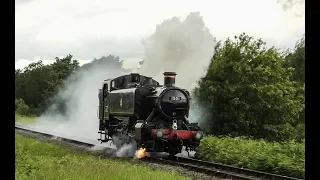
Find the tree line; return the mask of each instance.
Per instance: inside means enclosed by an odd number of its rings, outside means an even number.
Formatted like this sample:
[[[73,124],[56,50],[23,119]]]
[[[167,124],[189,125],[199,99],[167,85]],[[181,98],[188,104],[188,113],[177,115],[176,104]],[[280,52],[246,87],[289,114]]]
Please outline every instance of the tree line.
[[[196,100],[193,107],[205,109],[205,114],[200,118],[204,119],[206,131],[215,135],[247,136],[279,141],[292,139],[299,140],[304,139],[304,125],[305,121],[304,114],[305,54],[305,40],[304,35],[297,43],[293,50],[282,51],[273,47],[267,47],[265,42],[261,39],[256,39],[244,33],[232,38],[227,38],[226,41],[217,43],[215,50],[205,76],[199,80],[198,85],[192,92]],[[122,70],[122,62],[119,57],[111,55],[97,59],[80,67],[78,60],[72,60],[72,54],[62,58],[56,58],[54,64],[44,65],[42,61],[29,64],[26,68],[15,70],[15,80],[16,112],[23,115],[40,115],[51,104],[58,89],[64,86],[66,81],[76,80],[76,73],[89,68],[94,65],[113,67]]]
[[[300,140],[304,138],[304,123],[305,125],[304,110],[305,58],[305,40],[304,36],[298,41],[294,49],[283,52],[273,47],[268,48],[262,39],[255,39],[243,33],[239,36],[236,36],[232,39],[228,38],[224,43],[219,42],[215,47],[215,52],[212,58],[205,76],[199,80],[198,84],[193,93],[198,100],[198,106],[206,107],[207,114],[205,122],[209,125],[208,131],[216,135],[247,136],[258,138],[264,138],[270,140],[282,141],[291,139]]]

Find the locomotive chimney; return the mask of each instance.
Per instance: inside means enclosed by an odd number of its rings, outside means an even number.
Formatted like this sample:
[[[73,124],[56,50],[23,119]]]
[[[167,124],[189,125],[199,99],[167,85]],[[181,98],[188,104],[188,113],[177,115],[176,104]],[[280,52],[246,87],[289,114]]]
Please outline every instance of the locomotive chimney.
[[[174,72],[164,72],[164,86],[170,87],[171,86],[175,86],[175,78],[177,74]]]

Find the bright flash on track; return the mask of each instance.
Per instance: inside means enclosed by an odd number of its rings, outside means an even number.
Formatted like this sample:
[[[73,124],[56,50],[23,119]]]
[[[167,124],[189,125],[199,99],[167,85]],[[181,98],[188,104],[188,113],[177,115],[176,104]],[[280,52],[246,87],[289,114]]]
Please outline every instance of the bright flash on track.
[[[140,149],[136,151],[136,153],[135,154],[138,159],[144,158],[145,157],[150,155],[148,154],[150,153],[146,152],[146,149],[141,147],[140,148]]]

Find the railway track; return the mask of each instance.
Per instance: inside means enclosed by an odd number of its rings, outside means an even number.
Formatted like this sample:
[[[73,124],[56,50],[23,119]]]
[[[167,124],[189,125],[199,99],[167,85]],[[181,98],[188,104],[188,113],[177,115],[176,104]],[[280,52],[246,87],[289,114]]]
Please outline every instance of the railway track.
[[[179,166],[196,172],[200,172],[217,177],[238,180],[256,180],[260,179],[281,180],[301,180],[298,178],[290,177],[258,171],[231,166],[212,162],[204,161],[199,160],[190,158],[182,157],[173,157],[169,158],[169,157],[164,158],[154,157],[151,156],[140,160],[142,161],[162,164],[166,164],[175,166]],[[15,125],[15,128],[19,130],[41,135],[51,138],[55,137],[62,141],[84,146],[88,147],[92,147],[98,145],[98,144],[93,141],[88,140],[84,140],[73,137],[67,137],[58,135],[53,133],[45,132],[40,132],[39,130],[32,128],[20,125]]]
[[[168,159],[166,158],[155,158],[149,157],[151,158],[145,159],[152,162],[155,162],[165,164],[176,165],[181,166],[187,169],[195,171],[200,172],[218,177],[231,179],[238,180],[255,180],[259,179],[282,180],[301,180],[298,178],[290,177],[258,171],[231,166],[212,162],[198,160],[196,159],[181,157],[176,157]]]

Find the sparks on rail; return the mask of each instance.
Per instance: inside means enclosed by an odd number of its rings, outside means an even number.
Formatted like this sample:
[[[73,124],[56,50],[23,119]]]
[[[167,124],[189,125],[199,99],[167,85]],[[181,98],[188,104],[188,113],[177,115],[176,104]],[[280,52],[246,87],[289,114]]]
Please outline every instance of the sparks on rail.
[[[150,155],[148,154],[150,153],[146,152],[146,149],[141,147],[140,148],[140,149],[136,151],[136,154],[135,154],[138,159],[144,158],[145,157]]]

